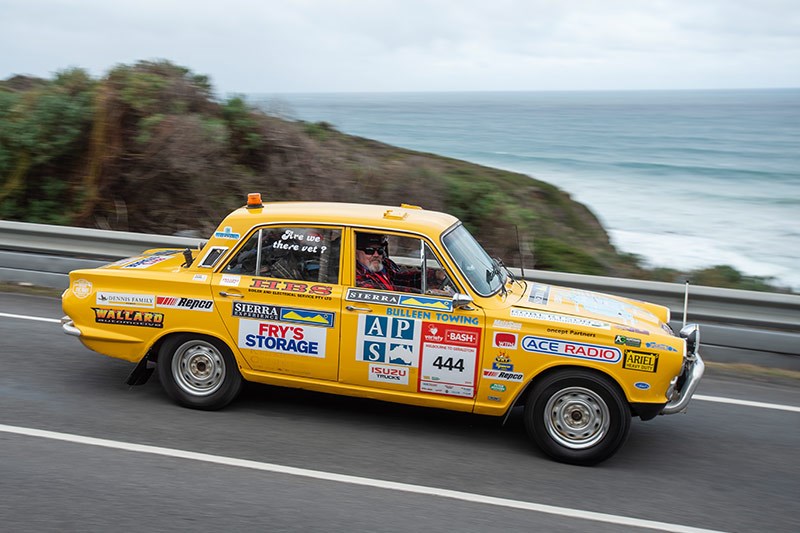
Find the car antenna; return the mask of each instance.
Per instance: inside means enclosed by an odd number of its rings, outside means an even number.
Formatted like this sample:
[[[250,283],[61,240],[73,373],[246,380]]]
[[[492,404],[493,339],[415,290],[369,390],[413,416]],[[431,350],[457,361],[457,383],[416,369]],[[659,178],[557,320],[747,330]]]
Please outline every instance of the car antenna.
[[[687,321],[688,306],[689,288],[689,281],[688,278],[685,282],[685,295],[684,300],[683,321],[683,325],[685,328]]]
[[[517,237],[518,249],[520,258],[521,272],[521,278],[523,279],[525,278],[524,267],[524,255],[522,250],[520,237],[519,230],[516,224],[515,227]]]

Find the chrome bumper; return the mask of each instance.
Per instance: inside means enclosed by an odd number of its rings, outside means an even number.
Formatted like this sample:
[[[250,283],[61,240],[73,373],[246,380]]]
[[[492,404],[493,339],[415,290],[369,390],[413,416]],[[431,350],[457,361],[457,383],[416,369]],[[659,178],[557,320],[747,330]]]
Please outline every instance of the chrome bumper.
[[[659,414],[665,415],[685,412],[692,397],[704,373],[705,365],[699,353],[700,340],[699,327],[695,323],[683,327],[679,335],[686,340],[687,350],[682,372],[671,381],[667,394],[668,402]]]
[[[61,318],[61,323],[63,331],[68,335],[73,336],[80,337],[81,333],[79,329],[75,326],[73,320],[69,316],[65,316]]]

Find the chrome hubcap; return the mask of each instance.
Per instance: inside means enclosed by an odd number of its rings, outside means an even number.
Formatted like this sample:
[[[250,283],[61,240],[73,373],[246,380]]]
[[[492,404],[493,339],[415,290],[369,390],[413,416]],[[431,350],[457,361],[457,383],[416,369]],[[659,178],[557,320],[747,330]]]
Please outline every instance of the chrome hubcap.
[[[607,434],[610,422],[610,416],[608,407],[603,399],[596,393],[589,389],[581,387],[570,387],[557,392],[547,402],[544,412],[544,421],[547,432],[556,441],[563,446],[576,450],[588,448],[596,444]]]
[[[176,383],[186,393],[196,396],[206,396],[212,394],[220,388],[225,378],[226,372],[224,360],[218,349],[210,343],[200,340],[192,340],[181,345],[176,351],[172,361],[171,370]]]

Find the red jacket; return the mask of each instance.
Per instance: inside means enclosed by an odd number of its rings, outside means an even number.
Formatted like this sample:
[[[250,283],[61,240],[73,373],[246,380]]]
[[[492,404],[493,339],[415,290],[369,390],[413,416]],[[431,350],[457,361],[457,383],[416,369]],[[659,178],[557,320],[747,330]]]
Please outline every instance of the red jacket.
[[[356,286],[362,287],[404,292],[413,292],[417,293],[421,292],[421,275],[419,271],[411,270],[401,270],[394,262],[385,257],[383,261],[384,268],[379,272],[373,272],[369,270],[360,263],[356,261]]]

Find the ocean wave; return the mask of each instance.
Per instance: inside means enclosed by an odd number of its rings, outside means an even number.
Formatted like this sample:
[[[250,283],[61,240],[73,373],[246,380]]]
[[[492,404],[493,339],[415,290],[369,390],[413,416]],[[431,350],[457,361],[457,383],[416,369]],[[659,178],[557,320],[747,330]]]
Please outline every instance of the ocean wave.
[[[615,163],[615,166],[625,169],[632,169],[648,173],[679,175],[694,175],[714,177],[719,177],[723,176],[728,179],[743,179],[764,181],[795,182],[800,183],[800,173],[772,172],[752,169],[728,168],[717,166],[703,166],[648,162],[629,161]]]
[[[663,233],[623,230],[611,230],[609,233],[613,242],[620,250],[636,254],[642,259],[645,265],[652,268],[665,267],[685,271],[695,270],[720,265],[729,265],[744,273],[754,276],[773,278],[780,285],[789,287],[800,292],[800,272],[786,264],[774,262],[771,257],[762,253],[753,257],[749,253],[731,248],[729,244],[711,237],[679,235]]]

